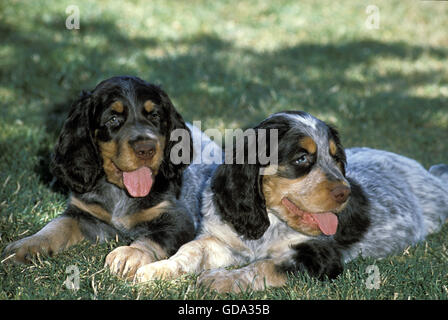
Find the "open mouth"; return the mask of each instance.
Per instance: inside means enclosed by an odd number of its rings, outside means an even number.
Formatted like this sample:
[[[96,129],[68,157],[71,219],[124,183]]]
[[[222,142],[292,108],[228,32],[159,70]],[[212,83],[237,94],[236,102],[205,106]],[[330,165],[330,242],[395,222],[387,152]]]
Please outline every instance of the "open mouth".
[[[117,175],[122,175],[123,183],[125,187],[129,194],[133,197],[144,197],[148,195],[154,182],[153,177],[153,173],[151,169],[145,166],[139,168],[133,171],[123,171],[120,169],[112,162],[115,168]]]
[[[282,204],[286,207],[289,212],[297,216],[301,219],[302,223],[312,228],[319,228],[322,233],[326,235],[333,235],[336,233],[338,224],[338,219],[336,215],[332,212],[313,213],[302,210],[287,198],[286,197],[281,200]]]

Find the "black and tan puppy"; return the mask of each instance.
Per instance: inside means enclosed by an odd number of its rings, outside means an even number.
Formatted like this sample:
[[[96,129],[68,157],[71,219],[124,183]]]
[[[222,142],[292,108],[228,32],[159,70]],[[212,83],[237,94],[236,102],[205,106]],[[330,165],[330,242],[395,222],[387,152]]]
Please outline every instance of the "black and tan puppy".
[[[184,243],[194,238],[199,209],[199,200],[194,198],[195,190],[200,184],[194,181],[200,181],[195,172],[184,172],[190,162],[176,164],[170,161],[170,152],[175,143],[185,143],[183,150],[189,151],[187,157],[191,161],[193,155],[191,135],[181,141],[169,141],[172,130],[184,129],[189,135],[190,131],[165,92],[158,87],[135,77],[114,77],[102,82],[91,92],[85,92],[73,105],[57,142],[52,163],[52,172],[72,191],[65,211],[36,234],[10,244],[5,251],[12,261],[27,262],[36,254],[53,255],[84,239],[99,241],[118,236],[131,241],[130,245],[117,248],[107,256],[106,263],[115,274],[131,278],[139,266],[158,260],[169,257]],[[188,200],[182,193],[182,185],[185,174],[193,181],[188,183]]]

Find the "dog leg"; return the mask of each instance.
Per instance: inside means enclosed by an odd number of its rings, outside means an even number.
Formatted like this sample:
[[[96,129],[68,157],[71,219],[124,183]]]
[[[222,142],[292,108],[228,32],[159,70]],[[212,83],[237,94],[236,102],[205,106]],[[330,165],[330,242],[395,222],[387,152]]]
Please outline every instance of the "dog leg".
[[[62,216],[53,220],[37,233],[33,235],[9,244],[4,251],[4,256],[9,260],[20,263],[29,263],[34,256],[40,254],[52,256],[77,243],[84,239],[77,220],[71,217]]]
[[[174,279],[184,274],[193,273],[197,274],[204,270],[226,266],[235,262],[235,258],[228,247],[224,245],[221,241],[213,237],[209,237],[192,241],[182,246],[177,253],[167,260],[163,260],[148,264],[139,268],[135,276],[134,282],[144,282],[157,279]]]
[[[105,266],[109,268],[111,272],[123,278],[132,279],[137,271],[140,267],[162,259],[166,259],[168,256],[167,252],[158,244],[150,239],[144,238],[133,242],[130,246],[122,246],[115,249],[106,256]]]
[[[285,285],[287,278],[286,273],[279,270],[272,260],[261,260],[239,269],[231,270],[227,270],[223,268],[204,271],[199,277],[197,281],[198,285],[207,286],[207,287],[220,293],[233,292],[242,292],[250,288],[251,290],[258,291],[266,289],[268,287],[279,287]]]

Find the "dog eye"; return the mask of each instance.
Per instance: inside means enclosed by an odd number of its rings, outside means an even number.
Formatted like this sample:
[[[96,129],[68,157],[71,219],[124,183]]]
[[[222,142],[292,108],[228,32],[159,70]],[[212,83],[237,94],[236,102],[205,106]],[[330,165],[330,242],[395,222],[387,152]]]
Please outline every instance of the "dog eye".
[[[309,160],[308,161],[308,156],[305,154],[302,155],[294,161],[294,164],[298,165],[302,165],[307,164]]]
[[[156,111],[152,111],[154,112],[149,113],[148,118],[152,120],[159,120],[160,116],[159,115]]]
[[[111,117],[106,123],[107,126],[112,127],[116,126],[120,124],[119,118],[115,115]]]

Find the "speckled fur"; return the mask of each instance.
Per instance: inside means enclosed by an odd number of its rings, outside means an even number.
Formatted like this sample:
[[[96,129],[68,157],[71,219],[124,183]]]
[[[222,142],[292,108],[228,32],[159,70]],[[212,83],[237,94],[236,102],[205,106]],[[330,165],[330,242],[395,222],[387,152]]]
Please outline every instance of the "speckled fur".
[[[382,257],[399,252],[407,247],[423,240],[428,234],[438,231],[448,217],[448,180],[443,180],[437,176],[432,174],[416,161],[390,152],[365,148],[354,148],[346,150],[348,162],[347,169],[347,176],[351,177],[361,185],[370,202],[370,208],[369,212],[370,226],[363,239],[344,251],[344,255],[346,262],[360,254],[364,256],[377,257]]]

